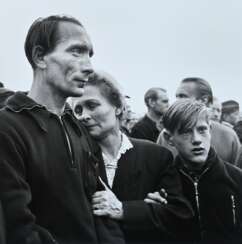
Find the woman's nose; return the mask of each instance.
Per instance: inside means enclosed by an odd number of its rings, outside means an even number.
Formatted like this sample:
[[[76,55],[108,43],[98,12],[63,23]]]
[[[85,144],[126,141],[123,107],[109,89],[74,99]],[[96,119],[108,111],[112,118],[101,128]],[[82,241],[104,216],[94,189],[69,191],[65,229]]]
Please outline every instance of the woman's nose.
[[[89,121],[90,119],[90,118],[89,114],[85,113],[82,113],[79,118],[80,121],[84,122],[84,123]]]

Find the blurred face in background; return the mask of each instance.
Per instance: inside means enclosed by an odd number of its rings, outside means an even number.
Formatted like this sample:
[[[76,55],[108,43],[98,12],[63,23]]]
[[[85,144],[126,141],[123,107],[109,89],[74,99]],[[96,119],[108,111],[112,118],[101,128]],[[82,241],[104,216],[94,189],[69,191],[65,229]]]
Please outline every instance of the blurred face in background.
[[[240,114],[239,110],[237,110],[231,113],[229,113],[223,114],[223,120],[229,123],[234,126],[239,120],[240,116]]]
[[[192,82],[188,82],[186,83],[181,83],[178,88],[176,92],[176,97],[177,101],[179,99],[183,99],[187,98],[196,100],[197,98],[196,84]]]
[[[210,118],[214,121],[220,122],[221,118],[222,110],[222,106],[220,102],[216,99],[215,98],[211,106],[210,107],[210,112],[211,116]]]
[[[155,114],[159,115],[163,115],[164,113],[168,108],[169,104],[169,100],[166,92],[158,90],[157,91],[157,99],[153,102],[152,103],[152,109]]]

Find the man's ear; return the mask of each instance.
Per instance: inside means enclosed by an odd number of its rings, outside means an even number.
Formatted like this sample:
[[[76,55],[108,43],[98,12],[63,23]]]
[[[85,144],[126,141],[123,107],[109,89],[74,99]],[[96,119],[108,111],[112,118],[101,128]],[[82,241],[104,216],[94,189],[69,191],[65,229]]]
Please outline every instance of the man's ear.
[[[156,101],[154,99],[150,98],[148,100],[149,107],[153,108],[155,104]]]
[[[206,105],[208,105],[208,100],[209,100],[207,95],[203,95],[200,99],[197,99]]]
[[[36,67],[38,67],[42,69],[46,68],[46,64],[44,59],[44,55],[45,55],[44,51],[42,47],[38,45],[39,46],[35,46],[33,49],[32,54],[32,59],[35,64]]]
[[[165,129],[163,133],[164,137],[164,138],[170,146],[174,146],[173,137],[171,133],[167,130]]]

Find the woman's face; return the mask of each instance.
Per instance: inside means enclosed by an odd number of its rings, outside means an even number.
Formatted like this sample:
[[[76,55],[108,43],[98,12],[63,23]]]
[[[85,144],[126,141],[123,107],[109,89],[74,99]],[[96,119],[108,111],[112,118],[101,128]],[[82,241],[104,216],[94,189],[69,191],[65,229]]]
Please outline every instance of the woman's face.
[[[98,139],[102,139],[119,129],[119,121],[116,115],[117,108],[110,103],[105,96],[100,93],[100,87],[87,85],[84,89],[84,92],[82,96],[74,99],[74,112],[77,118],[85,125],[92,137]]]

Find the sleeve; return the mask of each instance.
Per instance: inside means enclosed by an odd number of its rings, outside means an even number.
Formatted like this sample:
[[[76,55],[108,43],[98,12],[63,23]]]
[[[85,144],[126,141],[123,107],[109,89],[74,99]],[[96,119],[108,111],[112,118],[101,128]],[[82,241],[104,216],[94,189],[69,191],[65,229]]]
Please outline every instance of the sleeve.
[[[123,202],[124,216],[124,228],[133,231],[157,231],[162,233],[166,236],[176,238],[178,234],[181,225],[185,223],[190,220],[193,215],[193,211],[190,204],[188,202],[183,196],[182,187],[180,180],[179,175],[174,166],[171,164],[172,160],[172,156],[170,156],[166,162],[166,167],[160,170],[158,177],[159,180],[156,189],[158,192],[162,187],[167,191],[168,195],[168,204],[146,204],[143,200],[135,201],[129,201]]]
[[[231,156],[231,162],[235,163],[234,164],[234,165],[238,166],[239,162],[239,161],[241,150],[240,151],[241,145],[239,139],[237,135],[234,131],[232,131],[233,133],[232,149]]]
[[[36,244],[43,244],[41,243],[50,244],[57,243],[48,231],[35,223],[35,216],[31,212],[28,206],[31,200],[31,190],[26,179],[25,155],[17,137],[16,138],[10,137],[9,133],[0,133],[0,194],[6,226],[7,243]]]
[[[0,201],[0,242],[1,244],[5,244],[6,242],[6,238],[5,240],[6,235],[5,230],[5,223],[2,209],[2,205]]]

